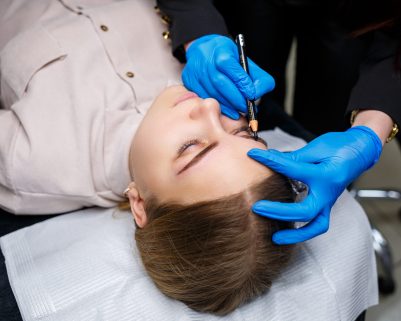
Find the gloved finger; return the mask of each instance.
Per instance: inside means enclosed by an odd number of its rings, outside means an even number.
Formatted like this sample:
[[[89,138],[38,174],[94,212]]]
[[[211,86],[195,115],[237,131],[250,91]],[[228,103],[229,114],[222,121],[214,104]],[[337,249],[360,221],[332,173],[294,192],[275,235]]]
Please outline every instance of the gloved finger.
[[[295,161],[300,162],[309,163],[313,163],[320,162],[321,160],[321,156],[320,154],[316,152],[317,148],[312,144],[313,140],[312,142],[299,149],[292,151],[292,157]]]
[[[241,94],[229,78],[215,70],[209,70],[209,75],[214,75],[211,77],[206,76],[199,79],[200,83],[205,90],[209,95],[209,97],[212,97],[216,99],[222,104],[233,109],[237,109],[237,111],[246,112],[246,107],[245,100]],[[227,99],[229,95],[234,94],[234,99]],[[234,100],[234,104],[232,104],[232,100]]]
[[[216,59],[216,66],[219,71],[227,76],[232,81],[242,94],[246,98],[254,100],[256,93],[254,84],[251,78],[245,71],[242,67],[237,59],[230,55],[219,55],[218,59]]]
[[[249,67],[249,71],[255,87],[255,99],[259,98],[266,93],[271,91],[273,90],[275,86],[275,82],[273,77],[268,73],[261,68],[256,64],[249,58],[248,59]]]
[[[189,76],[189,73],[184,73],[183,71],[182,76],[182,78],[184,86],[189,90],[195,93],[200,97],[205,99],[210,97],[209,95],[203,86],[199,81],[194,82],[192,78],[192,77]]]
[[[246,101],[244,97],[232,81],[225,75],[221,73],[216,73],[214,77],[211,78],[212,84],[214,88],[224,100],[220,101],[227,106],[231,106],[241,113],[246,113],[247,111]]]
[[[294,222],[308,222],[315,218],[319,214],[320,210],[319,204],[318,204],[313,196],[309,195],[306,199],[301,202],[297,203],[289,203],[277,202],[265,200],[260,200],[253,204],[252,209],[254,213],[267,218],[285,221]]]
[[[184,84],[187,89],[194,92],[200,97],[205,99],[206,98],[210,98],[210,96],[205,89],[204,89],[202,84],[198,82],[195,87],[194,83],[188,80],[189,76],[186,74],[182,73],[182,79]],[[220,102],[219,101],[220,105],[221,113],[234,120],[238,120],[240,116],[238,112],[237,112],[232,108],[225,105]]]
[[[293,151],[292,154],[293,159],[297,161],[311,163],[316,163],[321,161],[326,158],[327,152],[331,150],[336,151],[338,150],[337,142],[341,139],[336,135],[340,133],[326,133],[314,139],[306,145],[299,149]],[[326,151],[321,153],[315,151]]]
[[[234,120],[238,120],[240,118],[240,114],[232,108],[224,105],[222,104],[220,104],[221,113],[230,118]]]
[[[303,182],[307,184],[309,180],[313,175],[315,169],[312,164],[303,163],[294,161],[291,157],[291,152],[287,153],[283,153],[272,149],[264,150],[255,148],[248,151],[247,155],[257,161],[267,166],[273,170],[278,172],[290,178],[298,180]]]
[[[330,208],[325,208],[316,218],[309,223],[297,229],[287,229],[278,231],[274,233],[272,238],[273,242],[279,245],[284,245],[293,244],[305,241],[317,236],[325,233],[329,228]]]

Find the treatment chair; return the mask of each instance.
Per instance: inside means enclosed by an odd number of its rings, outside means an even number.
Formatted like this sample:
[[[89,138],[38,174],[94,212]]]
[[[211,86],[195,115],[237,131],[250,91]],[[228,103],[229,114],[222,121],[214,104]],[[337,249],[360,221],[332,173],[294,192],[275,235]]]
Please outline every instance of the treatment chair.
[[[382,274],[379,278],[379,291],[383,294],[390,294],[394,293],[396,286],[394,275],[394,270],[392,253],[389,241],[385,237],[372,222],[370,222],[371,226],[375,252],[378,260],[382,269]],[[388,189],[358,189],[351,186],[350,192],[356,199],[361,200],[365,199],[386,200],[394,200],[398,201],[401,200],[401,192],[396,190]]]

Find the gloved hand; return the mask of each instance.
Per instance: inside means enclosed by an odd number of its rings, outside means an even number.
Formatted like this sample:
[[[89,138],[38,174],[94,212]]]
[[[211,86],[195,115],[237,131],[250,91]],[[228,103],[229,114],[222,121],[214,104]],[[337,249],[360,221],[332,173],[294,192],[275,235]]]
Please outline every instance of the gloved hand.
[[[252,208],[253,212],[262,216],[278,220],[309,223],[297,229],[290,229],[278,231],[273,235],[273,242],[277,244],[291,244],[304,241],[326,232],[329,227],[330,211],[332,206],[347,186],[365,171],[374,165],[379,159],[382,149],[382,144],[378,136],[370,128],[363,126],[356,126],[344,132],[334,132],[325,134],[315,139],[304,147],[292,152],[283,153],[276,150],[270,150],[250,149],[248,155],[259,162],[288,177],[305,183],[309,186],[308,196],[302,201],[298,203],[284,203],[261,200],[255,203]]]
[[[239,112],[246,113],[247,110],[245,98],[256,100],[266,93],[272,90],[275,85],[274,79],[266,72],[257,66],[252,60],[248,58],[248,63],[250,76],[244,71],[239,62],[239,56],[237,47],[234,41],[227,37],[219,35],[208,35],[197,39],[190,45],[186,53],[187,62],[182,74],[182,79],[185,86],[190,90],[196,93],[203,98],[211,97],[217,99],[221,106],[222,113],[231,118],[237,120],[239,117]]]

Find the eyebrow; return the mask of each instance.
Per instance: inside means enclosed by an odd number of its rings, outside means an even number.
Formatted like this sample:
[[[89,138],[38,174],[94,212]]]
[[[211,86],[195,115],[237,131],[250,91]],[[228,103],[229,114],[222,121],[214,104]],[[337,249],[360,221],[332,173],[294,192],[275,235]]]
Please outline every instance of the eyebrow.
[[[249,125],[245,125],[243,126],[238,128],[232,131],[231,134],[235,135],[243,131],[245,131],[249,129]],[[265,145],[267,148],[268,146],[268,145],[266,141],[262,138],[259,136],[257,140],[258,141]],[[244,138],[254,140],[254,137],[252,136],[241,136]]]
[[[201,151],[195,156],[193,157],[191,161],[186,164],[177,174],[178,175],[197,163],[208,153],[215,148],[218,144],[219,143],[215,142],[209,145]]]

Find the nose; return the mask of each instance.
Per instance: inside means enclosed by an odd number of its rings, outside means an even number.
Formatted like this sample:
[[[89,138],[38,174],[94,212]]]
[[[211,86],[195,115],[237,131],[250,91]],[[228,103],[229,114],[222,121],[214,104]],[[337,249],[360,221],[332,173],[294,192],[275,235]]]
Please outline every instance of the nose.
[[[196,104],[191,110],[189,114],[189,117],[193,120],[198,120],[202,119],[207,120],[214,122],[219,121],[220,112],[220,108],[219,104],[216,99],[210,98],[206,98],[208,99],[203,99],[201,103],[200,104]]]

